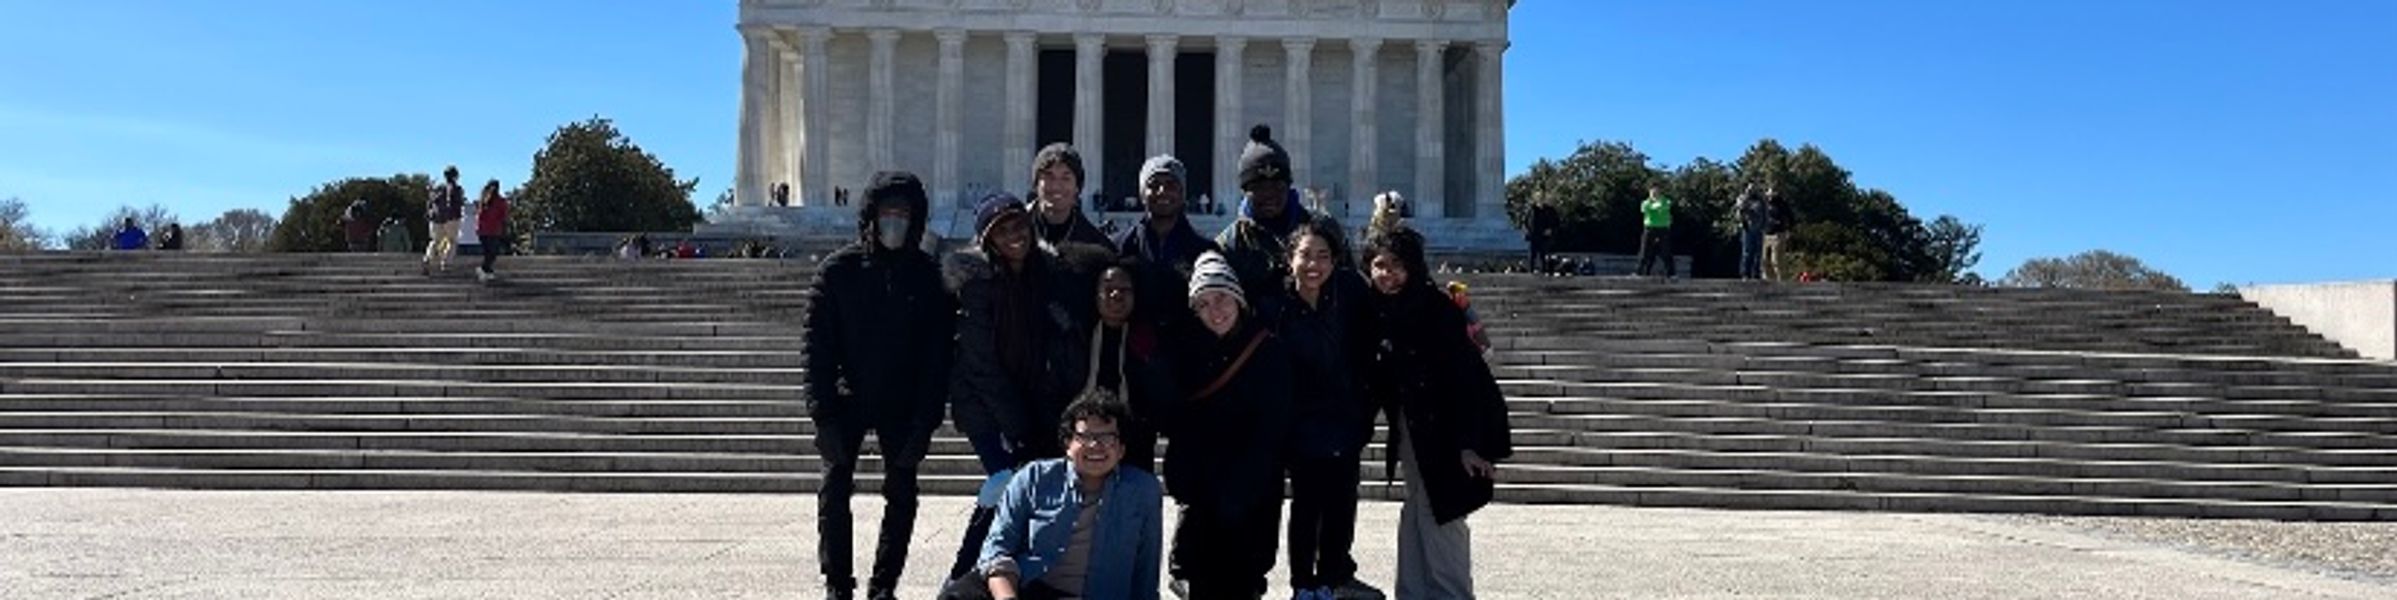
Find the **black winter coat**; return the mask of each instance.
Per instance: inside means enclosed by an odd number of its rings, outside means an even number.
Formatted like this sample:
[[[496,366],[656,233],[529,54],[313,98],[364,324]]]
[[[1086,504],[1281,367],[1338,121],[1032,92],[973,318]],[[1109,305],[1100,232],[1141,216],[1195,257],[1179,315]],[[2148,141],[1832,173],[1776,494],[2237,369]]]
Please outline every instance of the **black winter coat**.
[[[1008,373],[999,337],[1002,306],[999,297],[1004,282],[996,264],[979,248],[947,255],[943,261],[943,279],[959,303],[955,360],[948,387],[952,416],[958,429],[970,435],[1002,434],[1017,449],[1033,448],[1029,455],[1019,454],[1019,460],[1062,455],[1052,428],[1077,389],[1068,386],[1066,368],[1073,364],[1071,349],[1077,318],[1064,300],[1069,275],[1044,246],[1026,260],[1037,261],[1038,274],[1029,278],[1031,306],[1021,307],[1038,314],[1025,315],[1029,326],[1019,348],[1030,348],[1034,354],[1025,360],[1038,367],[1031,372]]]
[[[1464,313],[1444,294],[1426,284],[1411,283],[1397,295],[1374,294],[1378,344],[1368,379],[1369,393],[1406,424],[1407,438],[1402,440],[1394,429],[1386,455],[1394,474],[1399,442],[1411,444],[1437,521],[1447,523],[1470,514],[1493,499],[1494,481],[1468,476],[1462,464],[1461,451],[1470,449],[1493,464],[1512,455],[1511,432],[1505,399],[1467,331]]]
[[[1186,216],[1176,228],[1161,237],[1149,233],[1149,221],[1145,218],[1135,226],[1119,233],[1115,241],[1119,256],[1133,261],[1135,277],[1135,319],[1161,329],[1189,318],[1187,287],[1196,259],[1204,252],[1222,250],[1215,242],[1199,234]]]
[[[1284,449],[1291,424],[1292,362],[1286,347],[1251,318],[1246,318],[1231,335],[1218,338],[1202,330],[1194,337],[1168,344],[1175,392],[1164,400],[1163,432],[1170,441],[1163,467],[1170,493],[1183,503],[1239,508],[1279,501],[1283,488]],[[1229,367],[1255,337],[1265,336],[1251,357],[1221,390],[1193,398]]]
[[[871,201],[857,207],[859,239],[823,258],[812,284],[805,322],[806,377],[809,415],[816,420],[849,425],[910,426],[920,435],[928,435],[939,426],[947,396],[950,354],[955,334],[955,304],[942,285],[940,269],[931,256],[919,249],[927,210],[922,201],[911,205],[914,218],[902,249],[887,250],[874,243],[876,210]]]
[[[1334,269],[1316,306],[1308,306],[1292,286],[1260,299],[1260,317],[1288,347],[1293,359],[1295,378],[1292,452],[1296,458],[1356,457],[1370,440],[1375,410],[1365,396],[1365,371],[1372,361],[1375,339],[1370,330],[1373,324],[1371,291],[1360,275],[1348,269]]]

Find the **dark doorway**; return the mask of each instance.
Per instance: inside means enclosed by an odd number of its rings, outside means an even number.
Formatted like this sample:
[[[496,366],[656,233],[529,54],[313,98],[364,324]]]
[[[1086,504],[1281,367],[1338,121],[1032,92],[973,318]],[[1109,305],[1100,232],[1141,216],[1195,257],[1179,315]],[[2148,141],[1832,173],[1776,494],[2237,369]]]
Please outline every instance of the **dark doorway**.
[[[1038,80],[1035,96],[1035,148],[1058,142],[1072,142],[1075,81],[1074,49],[1042,49],[1037,62]],[[1004,168],[1029,170],[1031,165],[1008,165]],[[1028,199],[1032,189],[1009,191],[1018,194],[1026,194]]]
[[[1085,196],[1097,193],[1103,207],[1109,210],[1119,210],[1125,207],[1116,204],[1126,197],[1136,195],[1138,167],[1145,158],[1148,91],[1147,87],[1148,67],[1145,51],[1110,51],[1103,60],[1102,106],[1102,144],[1104,174],[1093,174],[1092,178],[1101,184],[1094,190],[1085,190]]]
[[[1175,79],[1175,125],[1173,153],[1185,164],[1190,180],[1184,184],[1189,206],[1195,206],[1199,196],[1214,189],[1213,157],[1215,152],[1214,126],[1215,108],[1215,55],[1211,53],[1186,52],[1177,56]]]

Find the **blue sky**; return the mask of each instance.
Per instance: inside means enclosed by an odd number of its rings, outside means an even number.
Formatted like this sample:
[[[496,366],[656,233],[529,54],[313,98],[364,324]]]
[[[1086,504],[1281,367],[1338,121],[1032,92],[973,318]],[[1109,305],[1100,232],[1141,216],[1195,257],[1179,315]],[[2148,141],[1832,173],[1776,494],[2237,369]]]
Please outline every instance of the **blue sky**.
[[[1981,271],[1993,277],[2026,259],[2102,247],[2135,255],[2204,289],[2215,283],[2340,280],[2397,276],[2397,180],[2397,2],[2148,0],[1982,2],[1713,0],[1525,0],[1516,7],[1507,81],[1509,170],[1570,152],[1580,140],[1626,140],[1665,164],[1735,156],[1761,136],[1824,147],[1864,185],[1890,190],[1923,218],[1948,212],[1987,226]],[[279,212],[287,199],[333,178],[461,168],[470,180],[521,181],[544,136],[561,123],[604,114],[684,176],[701,178],[703,202],[731,181],[740,55],[732,0],[335,1],[0,0],[0,196],[27,200],[38,224],[56,231],[90,223],[118,204],[164,203],[194,222],[240,206]]]

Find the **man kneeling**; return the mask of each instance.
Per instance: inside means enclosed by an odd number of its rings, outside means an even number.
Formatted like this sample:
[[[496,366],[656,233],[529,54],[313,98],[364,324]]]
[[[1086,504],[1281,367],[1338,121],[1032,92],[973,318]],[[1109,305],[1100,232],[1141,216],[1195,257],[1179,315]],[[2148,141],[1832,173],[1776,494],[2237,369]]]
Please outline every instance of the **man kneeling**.
[[[1075,598],[1153,600],[1158,599],[1162,540],[1162,496],[1158,479],[1144,470],[1119,466],[1124,450],[1119,425],[1128,419],[1129,409],[1111,393],[1096,389],[1078,398],[1065,410],[1059,429],[1067,450],[1066,458],[1035,461],[1018,470],[1000,499],[992,527],[975,569],[949,586],[940,597],[953,600],[1035,600]]]

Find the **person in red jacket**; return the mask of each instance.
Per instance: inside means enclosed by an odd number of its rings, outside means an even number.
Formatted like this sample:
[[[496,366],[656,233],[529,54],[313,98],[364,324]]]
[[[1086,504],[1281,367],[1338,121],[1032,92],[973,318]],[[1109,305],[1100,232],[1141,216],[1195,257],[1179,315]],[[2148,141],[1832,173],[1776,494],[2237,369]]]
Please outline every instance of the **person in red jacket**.
[[[505,232],[509,211],[508,201],[500,192],[499,182],[495,179],[487,182],[482,190],[478,204],[476,232],[478,236],[483,259],[478,272],[479,279],[487,282],[497,278],[494,270],[496,261],[503,248],[507,243]]]

